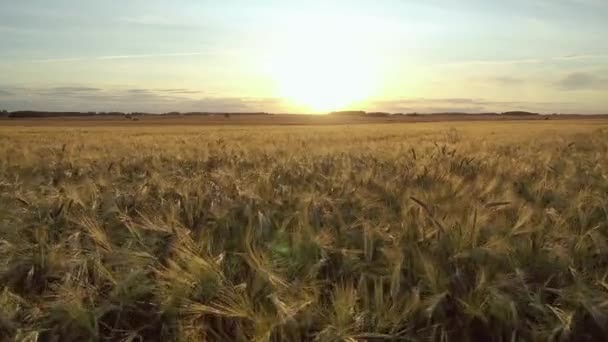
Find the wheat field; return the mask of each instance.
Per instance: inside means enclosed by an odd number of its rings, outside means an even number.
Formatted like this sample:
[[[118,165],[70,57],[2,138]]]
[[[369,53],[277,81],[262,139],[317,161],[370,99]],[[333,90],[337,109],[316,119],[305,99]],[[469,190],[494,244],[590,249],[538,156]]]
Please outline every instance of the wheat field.
[[[608,341],[608,121],[555,121],[551,122],[467,122],[300,127],[277,126],[185,127],[0,127],[0,341],[385,341]]]

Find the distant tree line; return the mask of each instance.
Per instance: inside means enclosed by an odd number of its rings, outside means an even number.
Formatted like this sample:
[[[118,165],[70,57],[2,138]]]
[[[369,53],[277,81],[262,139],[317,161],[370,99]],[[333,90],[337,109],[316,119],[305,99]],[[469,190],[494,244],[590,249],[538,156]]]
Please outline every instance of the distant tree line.
[[[367,113],[364,111],[335,111],[328,114],[331,114],[329,115],[344,116],[365,116]]]
[[[222,116],[229,119],[232,115],[272,115],[266,112],[237,112],[233,113],[227,112],[170,112],[159,114],[154,114],[142,112],[132,112],[128,113],[120,112],[63,112],[41,111],[16,111],[10,112],[6,110],[0,110],[0,117],[19,118],[38,118],[61,117],[79,117],[102,116],[122,116],[130,120],[137,120],[137,117],[147,115],[174,116],[193,116],[197,115],[206,116]],[[541,114],[524,111],[511,111],[500,113],[480,113],[476,114],[456,112],[435,113],[427,114],[411,113],[405,114],[399,113],[393,114],[385,112],[346,111],[335,111],[328,114],[335,116],[347,116],[352,117],[356,116],[367,117],[387,117],[393,115],[405,115],[409,116],[428,115],[483,115],[526,116],[537,116]]]
[[[37,118],[60,117],[81,117],[88,116],[105,115],[120,116],[124,116],[127,114],[120,112],[82,112],[60,112],[38,111],[15,111],[11,112],[3,111],[3,115],[5,112],[7,117],[14,118]]]
[[[94,115],[89,113],[73,112],[54,112],[32,111],[16,111],[8,113],[8,117],[15,118],[40,118],[60,116],[64,117],[85,116],[90,116]]]
[[[39,118],[62,117],[80,117],[103,116],[122,116],[130,120],[135,120],[137,117],[147,115],[166,116],[189,115],[214,115],[223,116],[227,118],[233,115],[270,115],[269,113],[263,112],[241,112],[237,113],[219,112],[188,112],[184,113],[176,112],[171,112],[159,114],[155,114],[142,112],[132,112],[128,113],[120,112],[65,112],[43,111],[15,111],[11,112],[4,110],[0,110],[0,117],[19,118]]]
[[[502,115],[517,116],[536,116],[541,114],[522,111],[510,111],[508,112],[503,112]]]
[[[354,111],[336,111],[328,113],[331,115],[340,116],[354,116],[377,117],[384,117],[394,115],[405,115],[409,116],[430,115],[490,115],[521,116],[536,116],[541,114],[523,111],[511,111],[500,113],[476,113],[454,112],[447,112],[435,113],[421,114],[416,112],[412,113],[402,114],[404,113],[397,113],[393,114],[385,112],[376,112]]]

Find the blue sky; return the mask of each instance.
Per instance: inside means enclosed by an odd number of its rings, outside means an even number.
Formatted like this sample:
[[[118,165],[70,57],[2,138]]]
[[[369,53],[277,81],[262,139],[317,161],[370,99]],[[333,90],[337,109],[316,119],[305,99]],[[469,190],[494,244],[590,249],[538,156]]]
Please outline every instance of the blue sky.
[[[319,103],[335,103],[336,109],[356,108],[397,112],[424,111],[465,111],[476,112],[521,109],[548,112],[608,113],[608,0],[514,0],[501,2],[475,0],[379,1],[167,1],[145,0],[108,1],[28,0],[30,1],[0,1],[0,107],[10,109],[154,111],[247,111],[302,112],[313,110],[304,103],[314,96],[329,97]],[[330,101],[332,90],[338,88],[342,101]],[[369,87],[353,87],[358,83],[369,83]],[[349,100],[349,91],[358,95]],[[339,73],[331,71],[345,66]]]

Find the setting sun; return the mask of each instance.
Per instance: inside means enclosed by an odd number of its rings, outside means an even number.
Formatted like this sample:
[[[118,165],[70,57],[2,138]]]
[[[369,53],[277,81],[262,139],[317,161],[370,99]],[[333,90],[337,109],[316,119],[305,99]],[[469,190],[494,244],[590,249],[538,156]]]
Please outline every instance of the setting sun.
[[[290,102],[300,109],[320,113],[343,109],[366,100],[375,92],[379,75],[378,67],[379,65],[372,54],[367,51],[364,46],[347,35],[339,31],[317,26],[317,29],[310,29],[300,32],[291,32],[289,42],[280,47],[273,55],[267,68],[276,85],[278,95]]]

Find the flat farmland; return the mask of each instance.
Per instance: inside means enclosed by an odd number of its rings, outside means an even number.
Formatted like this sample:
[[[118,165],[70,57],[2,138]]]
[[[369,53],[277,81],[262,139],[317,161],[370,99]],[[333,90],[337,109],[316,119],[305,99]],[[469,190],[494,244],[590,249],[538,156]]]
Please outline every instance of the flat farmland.
[[[244,123],[226,126],[189,124],[143,120],[134,122],[122,119],[106,124],[80,120],[3,120],[0,128],[0,340],[84,341],[122,340],[169,341],[292,341],[419,340],[454,341],[607,340],[608,332],[608,119],[509,121],[468,121],[331,125],[331,119],[323,125]]]

